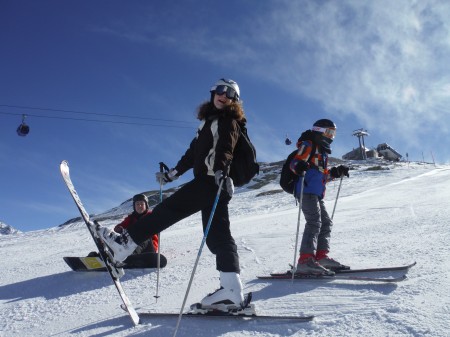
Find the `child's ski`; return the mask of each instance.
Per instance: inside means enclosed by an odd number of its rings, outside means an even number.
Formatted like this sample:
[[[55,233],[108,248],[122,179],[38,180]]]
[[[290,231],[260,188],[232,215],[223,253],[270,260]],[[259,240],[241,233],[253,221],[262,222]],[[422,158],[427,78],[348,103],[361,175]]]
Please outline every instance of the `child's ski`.
[[[416,265],[416,261],[412,263],[407,265],[388,267],[376,267],[366,268],[356,269],[338,270],[334,271],[338,274],[358,273],[375,272],[379,272],[400,271],[406,271],[410,269],[412,267]]]
[[[302,275],[298,274],[294,276],[294,280],[337,280],[358,281],[373,282],[390,283],[394,283],[402,281],[406,279],[406,274],[399,277],[388,278],[382,277],[371,277],[361,276],[339,275],[312,275],[304,274]],[[289,272],[284,273],[274,274],[264,276],[257,276],[258,279],[273,280],[291,280],[293,275]]]

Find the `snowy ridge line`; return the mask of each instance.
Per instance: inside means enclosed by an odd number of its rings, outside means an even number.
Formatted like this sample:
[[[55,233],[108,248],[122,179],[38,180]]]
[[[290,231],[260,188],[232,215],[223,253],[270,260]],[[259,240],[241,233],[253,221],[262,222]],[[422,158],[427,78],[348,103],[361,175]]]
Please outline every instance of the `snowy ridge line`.
[[[393,186],[397,186],[406,183],[410,182],[414,180],[419,180],[427,176],[433,176],[437,174],[442,169],[434,169],[434,168],[427,172],[426,172],[413,176],[404,177],[404,178],[398,181],[392,182],[381,186],[373,187],[369,189],[364,190],[360,192],[354,192],[353,194],[349,195],[341,196],[340,199],[349,198],[358,198],[367,194],[380,191],[381,190],[388,189]]]

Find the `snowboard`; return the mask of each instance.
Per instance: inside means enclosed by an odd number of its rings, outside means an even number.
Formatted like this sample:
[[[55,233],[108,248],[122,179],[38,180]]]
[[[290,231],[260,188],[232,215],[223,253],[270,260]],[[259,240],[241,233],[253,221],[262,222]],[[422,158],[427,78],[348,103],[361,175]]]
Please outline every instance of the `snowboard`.
[[[68,257],[62,257],[67,264],[73,271],[80,272],[101,272],[108,271],[105,264],[100,256],[95,256],[77,257],[72,256]],[[157,263],[158,257],[157,253],[148,252],[148,253],[137,254],[129,256],[124,262],[123,265],[119,265],[125,269],[133,269],[154,268],[158,267]],[[164,255],[160,254],[160,268],[164,268],[167,264],[167,260]]]

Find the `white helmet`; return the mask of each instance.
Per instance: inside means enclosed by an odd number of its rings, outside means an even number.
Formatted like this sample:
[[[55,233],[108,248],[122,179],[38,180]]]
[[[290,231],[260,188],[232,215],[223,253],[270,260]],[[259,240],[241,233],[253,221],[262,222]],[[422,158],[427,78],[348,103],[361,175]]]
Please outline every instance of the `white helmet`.
[[[240,90],[238,84],[234,81],[230,79],[226,79],[222,78],[222,79],[218,80],[211,89],[210,92],[213,93],[217,93],[221,95],[221,94],[226,93],[227,98],[232,99],[236,101],[239,101],[240,94]]]

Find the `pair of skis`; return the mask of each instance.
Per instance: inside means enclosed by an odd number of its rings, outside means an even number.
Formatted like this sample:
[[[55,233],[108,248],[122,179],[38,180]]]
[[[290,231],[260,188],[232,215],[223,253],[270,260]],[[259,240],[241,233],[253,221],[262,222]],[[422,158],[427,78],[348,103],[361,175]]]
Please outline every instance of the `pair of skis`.
[[[335,275],[330,276],[320,275],[298,274],[294,275],[295,280],[303,279],[310,280],[338,280],[361,281],[371,282],[394,283],[402,281],[406,279],[406,274],[396,277],[376,277],[355,275],[349,275],[347,274],[364,273],[389,272],[402,271],[406,272],[417,263],[413,262],[412,264],[394,267],[379,267],[375,268],[353,269],[337,270]],[[271,273],[270,275],[258,276],[258,279],[273,280],[292,280],[292,274],[290,270],[284,273]]]

